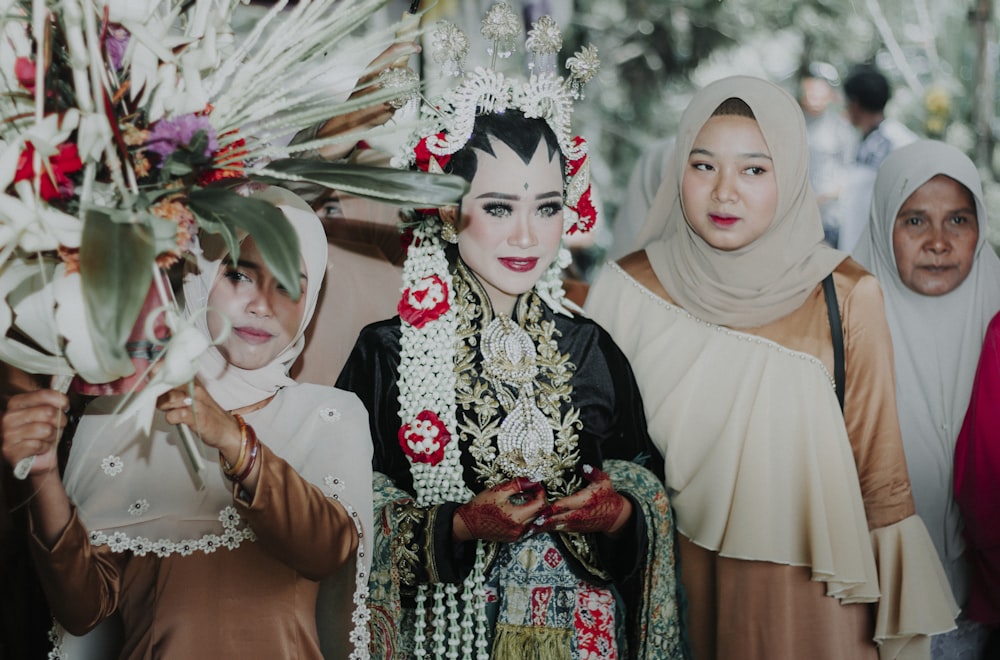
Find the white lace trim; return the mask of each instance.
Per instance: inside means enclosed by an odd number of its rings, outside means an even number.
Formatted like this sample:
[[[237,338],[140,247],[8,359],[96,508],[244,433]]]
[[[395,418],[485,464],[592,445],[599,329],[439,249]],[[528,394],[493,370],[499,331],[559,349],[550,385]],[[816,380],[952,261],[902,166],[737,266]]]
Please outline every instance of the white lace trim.
[[[90,542],[95,546],[108,545],[112,551],[117,553],[130,552],[137,556],[143,556],[152,553],[161,558],[174,554],[186,557],[197,551],[209,554],[223,547],[233,550],[239,547],[243,541],[252,542],[257,540],[253,530],[248,527],[240,527],[242,520],[234,506],[227,506],[219,513],[219,520],[222,525],[222,534],[206,534],[199,538],[179,540],[161,539],[154,541],[146,537],[132,537],[120,531],[109,534],[100,530],[89,531]],[[144,505],[148,508],[148,502],[140,500],[130,506],[130,514],[135,507]]]
[[[355,588],[353,598],[354,608],[351,619],[354,626],[348,638],[354,647],[348,660],[369,660],[370,656],[369,646],[370,642],[370,632],[368,626],[371,614],[367,604],[369,593],[368,583],[369,577],[365,565],[365,533],[358,512],[347,502],[340,499],[340,492],[344,490],[344,485],[342,481],[332,475],[328,475],[324,480],[329,489],[328,496],[337,501],[349,513],[358,533],[358,546],[356,564]]]

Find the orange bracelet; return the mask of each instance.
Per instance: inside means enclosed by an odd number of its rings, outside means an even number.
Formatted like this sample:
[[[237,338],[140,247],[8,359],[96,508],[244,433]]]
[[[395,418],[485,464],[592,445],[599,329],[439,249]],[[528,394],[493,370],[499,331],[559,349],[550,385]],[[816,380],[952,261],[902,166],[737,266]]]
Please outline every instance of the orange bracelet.
[[[248,437],[249,435],[250,450],[245,469],[235,479],[236,483],[241,483],[249,477],[254,467],[259,451],[260,444],[255,432],[251,426],[246,426]]]

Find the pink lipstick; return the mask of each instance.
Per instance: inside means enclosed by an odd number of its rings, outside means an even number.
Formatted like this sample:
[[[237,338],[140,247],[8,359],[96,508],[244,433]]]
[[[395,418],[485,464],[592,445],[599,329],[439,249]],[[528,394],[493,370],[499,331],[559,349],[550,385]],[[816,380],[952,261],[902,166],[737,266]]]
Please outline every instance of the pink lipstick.
[[[528,272],[532,270],[536,267],[539,258],[510,258],[499,258],[499,260],[504,267],[515,272]]]

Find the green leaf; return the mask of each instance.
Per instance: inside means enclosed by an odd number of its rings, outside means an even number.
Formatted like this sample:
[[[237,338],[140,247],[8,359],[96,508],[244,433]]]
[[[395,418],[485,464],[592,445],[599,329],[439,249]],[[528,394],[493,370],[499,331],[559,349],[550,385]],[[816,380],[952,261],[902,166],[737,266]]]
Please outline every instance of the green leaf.
[[[336,163],[313,159],[290,158],[274,161],[248,178],[267,183],[281,185],[291,181],[304,181],[354,195],[400,206],[420,208],[440,207],[456,204],[468,190],[468,183],[459,176],[350,164]]]
[[[147,295],[152,279],[155,254],[152,232],[144,223],[115,223],[105,211],[98,209],[88,209],[85,214],[80,250],[80,270],[88,320],[96,349],[116,361],[127,360],[126,343]]]
[[[286,288],[295,301],[301,296],[301,253],[297,234],[282,212],[271,204],[261,200],[244,197],[234,192],[218,188],[194,190],[189,195],[189,208],[197,217],[202,228],[211,233],[222,233],[233,259],[238,259],[239,246],[236,240],[236,230],[240,229],[251,235],[265,262],[280,284]]]

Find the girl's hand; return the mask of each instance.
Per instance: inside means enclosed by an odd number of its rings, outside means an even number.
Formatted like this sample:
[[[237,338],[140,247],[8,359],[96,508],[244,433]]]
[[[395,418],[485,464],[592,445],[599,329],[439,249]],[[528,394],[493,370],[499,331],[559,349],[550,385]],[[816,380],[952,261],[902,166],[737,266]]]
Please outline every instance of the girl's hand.
[[[556,501],[540,514],[533,525],[537,532],[561,531],[581,533],[603,533],[613,537],[622,529],[631,517],[633,509],[631,502],[615,490],[608,475],[601,470],[584,465],[584,477],[589,483],[585,488],[573,494]]]
[[[230,464],[235,464],[239,457],[242,443],[239,424],[230,413],[222,409],[208,393],[201,384],[196,381],[192,386],[180,386],[161,395],[157,402],[157,407],[165,413],[166,421],[171,424],[185,424],[198,434],[206,445],[218,449]]]
[[[520,538],[531,525],[532,521],[545,506],[546,500],[544,488],[539,483],[523,478],[516,478],[479,493],[471,500],[457,508],[453,520],[453,537],[455,541],[461,542],[477,539],[499,542],[512,542]]]
[[[36,476],[58,470],[57,449],[60,436],[67,423],[66,412],[69,408],[69,400],[65,394],[51,389],[43,389],[12,396],[0,421],[0,432],[2,436],[2,452],[4,460],[12,467],[22,460],[31,456],[36,457],[28,476]]]

